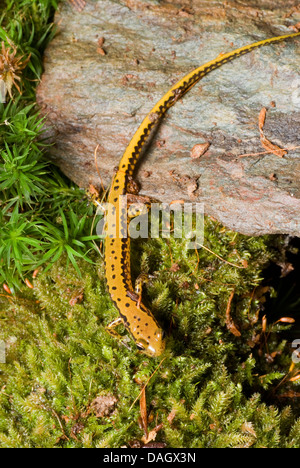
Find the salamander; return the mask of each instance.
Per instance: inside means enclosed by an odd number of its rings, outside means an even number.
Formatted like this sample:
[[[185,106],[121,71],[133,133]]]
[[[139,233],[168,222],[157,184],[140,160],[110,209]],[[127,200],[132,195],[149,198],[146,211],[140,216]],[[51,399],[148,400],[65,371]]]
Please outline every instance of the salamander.
[[[122,323],[130,333],[138,349],[149,356],[155,357],[161,355],[165,347],[164,333],[154,316],[138,297],[132,284],[130,264],[130,238],[128,234],[128,220],[126,214],[126,206],[119,205],[119,197],[128,193],[128,188],[141,152],[150,135],[151,131],[163,117],[167,110],[186,94],[193,86],[207,74],[234,59],[248,53],[257,48],[267,45],[281,42],[294,37],[300,36],[300,32],[268,39],[253,43],[221,55],[187,74],[164,95],[147,115],[133,136],[122,157],[117,170],[113,178],[107,200],[112,208],[106,215],[106,227],[115,224],[116,235],[108,234],[109,228],[105,235],[105,273],[110,296],[119,312],[119,318],[115,320],[108,326],[108,330],[112,335],[119,336],[114,327]]]

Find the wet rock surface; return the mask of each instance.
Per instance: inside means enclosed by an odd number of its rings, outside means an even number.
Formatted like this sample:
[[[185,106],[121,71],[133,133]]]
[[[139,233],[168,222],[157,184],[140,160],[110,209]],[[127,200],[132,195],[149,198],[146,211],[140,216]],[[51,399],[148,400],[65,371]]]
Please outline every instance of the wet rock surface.
[[[162,0],[89,0],[83,12],[76,12],[69,4],[64,4],[56,16],[57,34],[45,53],[45,71],[38,89],[38,101],[42,112],[46,117],[47,134],[54,144],[50,150],[50,156],[66,175],[82,187],[101,185],[94,161],[94,149],[99,145],[97,160],[103,182],[107,186],[127,144],[145,115],[172,85],[188,72],[223,53],[268,37],[295,32],[290,27],[300,21],[300,8],[297,1],[260,1]],[[170,110],[154,134],[139,164],[136,176],[142,193],[167,202],[180,199],[204,203],[205,211],[231,229],[250,235],[277,233],[300,235],[300,153],[296,146],[300,146],[300,38],[280,44],[264,47],[240,58],[209,74]],[[265,151],[260,142],[258,118],[262,106],[268,108],[264,133],[273,143],[290,150],[283,158],[270,154],[257,154]],[[207,151],[198,157],[193,147],[210,142]]]

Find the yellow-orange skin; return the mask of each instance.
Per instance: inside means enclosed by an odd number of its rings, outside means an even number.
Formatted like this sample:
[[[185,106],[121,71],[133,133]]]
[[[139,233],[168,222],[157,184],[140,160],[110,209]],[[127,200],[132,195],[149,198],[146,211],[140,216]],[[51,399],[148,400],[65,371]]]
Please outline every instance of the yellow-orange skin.
[[[259,47],[266,45],[283,41],[290,38],[300,36],[300,32],[292,34],[276,37],[251,44],[222,55],[192,71],[183,78],[168,91],[145,118],[130,142],[119,164],[119,168],[113,179],[108,198],[108,203],[114,206],[114,213],[108,213],[106,220],[108,226],[116,222],[116,236],[112,239],[107,233],[105,241],[105,268],[108,287],[110,295],[126,328],[131,334],[138,347],[146,354],[153,357],[161,355],[165,347],[162,330],[153,315],[142,303],[138,304],[134,296],[134,289],[132,283],[130,269],[130,239],[127,235],[127,223],[125,213],[119,205],[119,195],[126,195],[130,177],[133,173],[142,149],[148,138],[152,129],[160,120],[169,108],[202,78],[210,72],[228,62]]]

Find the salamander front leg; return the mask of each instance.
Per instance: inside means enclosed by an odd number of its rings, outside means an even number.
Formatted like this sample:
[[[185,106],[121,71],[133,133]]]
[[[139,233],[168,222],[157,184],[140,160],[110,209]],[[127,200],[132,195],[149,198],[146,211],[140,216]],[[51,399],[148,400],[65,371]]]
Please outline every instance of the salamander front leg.
[[[123,324],[123,321],[121,317],[118,317],[106,326],[106,331],[113,337],[122,343],[126,348],[130,350],[130,348],[123,340],[124,337],[118,333],[115,329],[118,326]]]

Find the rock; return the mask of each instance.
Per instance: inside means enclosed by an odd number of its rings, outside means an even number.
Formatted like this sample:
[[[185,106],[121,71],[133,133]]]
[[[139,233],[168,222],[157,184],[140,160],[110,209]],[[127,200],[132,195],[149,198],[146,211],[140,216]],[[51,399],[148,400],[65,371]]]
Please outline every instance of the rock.
[[[300,21],[300,10],[297,0],[259,0],[241,1],[181,0],[90,0],[81,14],[65,2],[55,17],[58,33],[45,52],[45,71],[38,89],[38,100],[42,113],[46,116],[47,134],[54,143],[49,152],[50,156],[66,175],[82,187],[101,185],[94,161],[94,149],[99,145],[97,160],[103,182],[107,186],[131,137],[146,114],[171,86],[189,71],[223,53],[264,38],[295,32],[288,27]],[[138,167],[137,177],[142,193],[167,202],[180,199],[203,202],[207,213],[231,229],[250,235],[270,233],[300,234],[300,162],[299,149],[291,150],[283,158],[270,154],[239,156],[266,151],[260,144],[258,118],[262,107],[268,108],[264,132],[267,138],[282,148],[292,148],[300,145],[300,78],[299,73],[300,39],[294,39],[287,42],[262,48],[235,60],[208,75],[169,111],[153,137]],[[200,158],[191,158],[191,151],[196,145],[210,143],[208,150]]]

